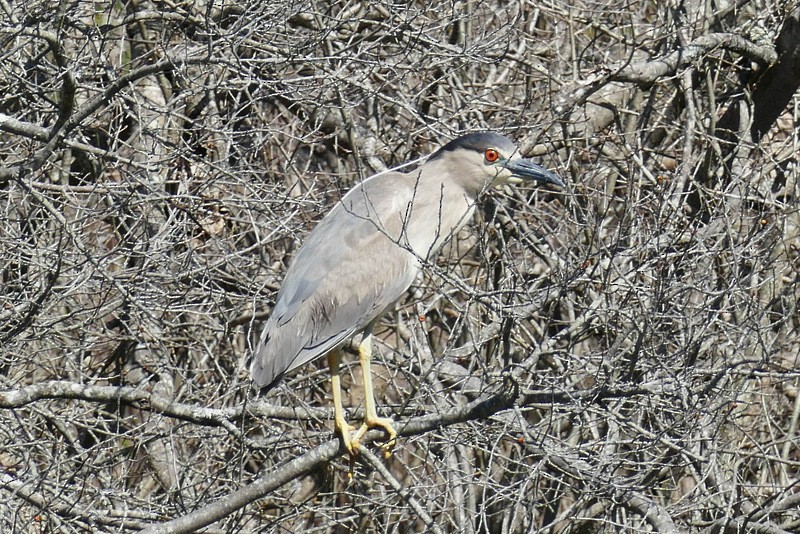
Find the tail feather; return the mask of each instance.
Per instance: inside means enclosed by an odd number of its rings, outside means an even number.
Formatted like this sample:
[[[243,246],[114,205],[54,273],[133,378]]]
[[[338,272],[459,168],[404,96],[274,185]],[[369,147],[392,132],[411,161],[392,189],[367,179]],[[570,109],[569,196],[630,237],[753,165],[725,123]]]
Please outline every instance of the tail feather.
[[[287,372],[298,355],[298,350],[280,343],[281,340],[277,339],[272,334],[272,326],[268,320],[253,353],[253,357],[250,367],[251,378],[259,389],[268,390],[274,387]]]

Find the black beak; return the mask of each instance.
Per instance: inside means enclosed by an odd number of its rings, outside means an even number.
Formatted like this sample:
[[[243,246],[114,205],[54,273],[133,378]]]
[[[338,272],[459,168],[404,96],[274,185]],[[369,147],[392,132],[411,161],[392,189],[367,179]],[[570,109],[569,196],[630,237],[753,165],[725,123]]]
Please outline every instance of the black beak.
[[[528,179],[555,185],[564,188],[565,184],[559,176],[536,164],[529,160],[523,159],[515,159],[509,161],[505,164],[506,168],[516,176],[523,179]]]

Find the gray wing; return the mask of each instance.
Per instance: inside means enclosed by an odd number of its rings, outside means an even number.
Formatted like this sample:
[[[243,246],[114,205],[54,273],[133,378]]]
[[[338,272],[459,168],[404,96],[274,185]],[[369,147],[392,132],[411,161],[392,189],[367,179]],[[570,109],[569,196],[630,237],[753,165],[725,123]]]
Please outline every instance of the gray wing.
[[[365,328],[394,305],[412,283],[419,271],[419,262],[415,255],[397,244],[398,226],[411,194],[401,175],[392,173],[370,179],[346,195],[313,230],[292,261],[277,297],[275,308],[266,323],[254,352],[251,375],[258,386],[272,386],[285,374],[313,359],[325,354]]]

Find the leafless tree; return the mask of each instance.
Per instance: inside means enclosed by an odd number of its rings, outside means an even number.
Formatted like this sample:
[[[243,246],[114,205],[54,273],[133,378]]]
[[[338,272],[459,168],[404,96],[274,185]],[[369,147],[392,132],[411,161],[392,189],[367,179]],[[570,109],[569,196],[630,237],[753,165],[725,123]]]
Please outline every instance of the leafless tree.
[[[387,2],[305,0],[222,2],[0,0],[0,531],[5,532],[417,532],[797,532],[800,528],[800,317],[799,137],[800,9],[795,1],[515,1]],[[480,224],[461,232],[377,332],[377,385],[381,408],[398,421],[399,447],[388,461],[375,454],[376,430],[352,464],[332,435],[326,368],[311,365],[265,396],[254,395],[247,377],[250,340],[269,311],[292,252],[316,221],[353,183],[379,170],[416,160],[460,133],[486,129],[505,133],[570,183],[567,192],[500,189],[481,201]],[[351,418],[360,414],[361,385],[349,366],[345,382]]]

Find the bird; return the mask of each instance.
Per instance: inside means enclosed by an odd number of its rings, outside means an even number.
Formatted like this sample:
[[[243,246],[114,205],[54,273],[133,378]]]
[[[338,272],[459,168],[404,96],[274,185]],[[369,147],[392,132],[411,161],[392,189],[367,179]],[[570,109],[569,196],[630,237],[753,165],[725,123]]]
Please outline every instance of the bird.
[[[291,261],[277,295],[274,307],[264,326],[254,348],[250,369],[252,381],[260,391],[269,390],[288,374],[317,358],[327,355],[334,408],[334,428],[351,457],[357,454],[362,437],[372,428],[382,428],[388,436],[383,452],[388,458],[396,442],[397,433],[392,418],[378,416],[373,392],[370,367],[373,327],[404,295],[427,262],[433,259],[444,244],[470,220],[481,194],[496,186],[532,181],[565,188],[560,176],[521,156],[515,143],[503,135],[491,132],[474,132],[455,138],[430,155],[422,165],[409,172],[383,172],[367,178],[344,195],[311,231]],[[340,367],[343,345],[360,334],[358,353],[364,384],[365,419],[357,431],[347,423],[342,406]]]

